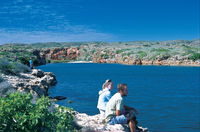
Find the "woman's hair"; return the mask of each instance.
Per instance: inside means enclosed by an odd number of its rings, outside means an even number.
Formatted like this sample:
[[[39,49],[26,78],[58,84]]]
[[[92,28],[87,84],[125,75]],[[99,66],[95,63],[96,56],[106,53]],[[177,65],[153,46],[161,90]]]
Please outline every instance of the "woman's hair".
[[[109,79],[108,78],[102,86],[102,89],[104,89],[109,86],[112,82],[113,81]]]

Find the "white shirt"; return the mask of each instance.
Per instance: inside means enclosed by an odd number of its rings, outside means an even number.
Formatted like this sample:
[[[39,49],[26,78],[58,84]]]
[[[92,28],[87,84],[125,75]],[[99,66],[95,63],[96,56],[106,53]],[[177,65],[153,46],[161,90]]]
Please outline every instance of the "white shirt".
[[[116,94],[112,96],[112,97],[107,104],[106,111],[105,112],[105,116],[106,118],[114,116],[116,116],[116,110],[118,110],[122,111],[124,105],[123,100],[123,98],[120,93],[116,93]]]
[[[106,110],[106,105],[110,99],[111,97],[111,93],[109,89],[107,88],[104,89],[99,91],[99,96],[98,101],[97,108],[102,110]]]

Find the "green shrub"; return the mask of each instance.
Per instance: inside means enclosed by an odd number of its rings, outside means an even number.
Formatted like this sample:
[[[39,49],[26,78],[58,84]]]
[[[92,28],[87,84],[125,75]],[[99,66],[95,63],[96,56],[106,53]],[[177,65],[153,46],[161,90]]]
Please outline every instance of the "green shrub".
[[[124,52],[128,50],[132,50],[130,49],[119,49],[121,50],[116,50],[116,54],[119,54]]]
[[[0,99],[0,131],[13,131],[11,132],[20,131],[34,131],[32,132],[46,131],[50,132],[59,131],[73,130],[73,116],[71,112],[69,108],[67,112],[63,107],[59,108],[54,108],[56,109],[50,112],[49,108],[51,105],[51,101],[46,97],[42,97],[37,100],[35,104],[31,103],[32,98],[31,94],[24,94],[17,92],[11,94],[9,94],[8,97],[3,98],[2,96]]]
[[[0,54],[2,56],[8,55],[10,53],[1,51]]]
[[[30,57],[25,57],[22,56],[18,57],[18,60],[23,64],[28,65],[29,63]]]
[[[29,67],[18,62],[12,62],[7,60],[9,59],[4,58],[0,58],[0,72],[5,74],[18,75],[20,73],[24,73],[30,71],[30,68]]]
[[[159,48],[155,48],[150,51],[152,52],[169,52],[170,50],[169,49]]]
[[[149,44],[143,44],[144,47],[151,47],[151,45]]]
[[[189,55],[189,59],[195,61],[199,59],[200,59],[200,53],[193,53],[190,57]]]
[[[108,59],[109,57],[109,55],[107,54],[101,54],[101,58]]]
[[[137,54],[138,52],[138,57],[141,59],[146,56],[147,56],[147,53],[143,51],[138,51]]]

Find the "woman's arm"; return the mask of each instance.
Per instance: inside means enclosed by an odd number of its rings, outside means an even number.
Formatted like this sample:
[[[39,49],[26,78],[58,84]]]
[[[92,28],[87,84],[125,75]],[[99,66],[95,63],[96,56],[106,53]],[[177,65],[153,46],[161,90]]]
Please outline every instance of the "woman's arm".
[[[106,93],[105,98],[109,101],[112,96],[111,97],[111,92],[110,91]]]

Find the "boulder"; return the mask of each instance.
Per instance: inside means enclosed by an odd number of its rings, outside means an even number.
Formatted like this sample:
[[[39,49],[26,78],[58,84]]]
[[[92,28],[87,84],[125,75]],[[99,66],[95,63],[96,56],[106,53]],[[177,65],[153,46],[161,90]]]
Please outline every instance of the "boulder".
[[[56,78],[54,74],[50,72],[44,72],[40,70],[34,69],[33,69],[32,73],[20,73],[20,75],[18,76],[3,75],[4,80],[5,80],[15,89],[21,92],[28,92],[35,93],[33,94],[37,96],[35,97],[39,97],[45,95],[45,96],[48,95],[48,90],[49,88],[57,83]],[[6,92],[4,91],[8,88],[3,88],[5,89],[1,91],[4,93]]]
[[[31,75],[33,75],[37,77],[43,77],[44,76],[44,72],[38,69],[33,69]]]
[[[51,99],[62,100],[67,99],[67,97],[61,96],[55,96],[53,97],[48,97]]]

